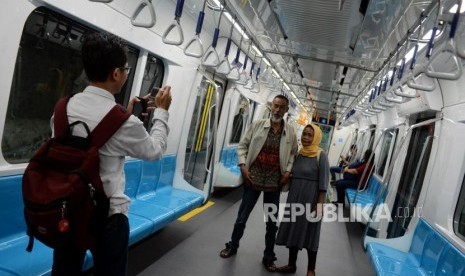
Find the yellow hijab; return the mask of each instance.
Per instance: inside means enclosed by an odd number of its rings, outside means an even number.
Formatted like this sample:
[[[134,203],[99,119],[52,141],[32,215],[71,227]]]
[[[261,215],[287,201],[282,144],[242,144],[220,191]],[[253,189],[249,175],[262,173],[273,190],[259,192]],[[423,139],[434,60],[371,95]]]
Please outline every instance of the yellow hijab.
[[[303,146],[301,150],[299,152],[300,155],[307,157],[316,157],[318,153],[321,149],[320,150],[319,144],[321,143],[322,137],[322,132],[320,128],[316,125],[312,124],[308,124],[310,125],[305,126],[305,128],[310,127],[314,130],[314,135],[312,143],[310,146]]]

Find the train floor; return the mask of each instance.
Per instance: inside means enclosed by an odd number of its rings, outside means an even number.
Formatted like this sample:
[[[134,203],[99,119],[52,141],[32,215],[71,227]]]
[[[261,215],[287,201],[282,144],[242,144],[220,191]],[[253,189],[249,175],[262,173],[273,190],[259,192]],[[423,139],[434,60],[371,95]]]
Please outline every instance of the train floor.
[[[191,276],[244,275],[281,275],[266,271],[261,262],[264,243],[265,225],[263,219],[262,199],[260,198],[249,218],[246,229],[237,254],[228,259],[219,258],[219,252],[229,239],[241,200],[242,187],[234,189],[222,189],[215,192],[210,200],[215,204],[184,222],[178,220],[141,242],[131,247],[129,254],[128,275],[150,276],[155,275]],[[324,222],[322,228],[316,266],[316,275],[322,276],[345,275],[361,276],[374,274],[369,262],[369,258],[361,248],[360,238],[362,234],[362,227],[359,223],[341,222]],[[306,275],[307,255],[305,251],[300,251],[298,258],[296,275]],[[278,259],[275,263],[279,266],[287,263],[288,255],[287,248],[276,245],[275,250]],[[285,202],[286,193],[282,195],[281,202]]]

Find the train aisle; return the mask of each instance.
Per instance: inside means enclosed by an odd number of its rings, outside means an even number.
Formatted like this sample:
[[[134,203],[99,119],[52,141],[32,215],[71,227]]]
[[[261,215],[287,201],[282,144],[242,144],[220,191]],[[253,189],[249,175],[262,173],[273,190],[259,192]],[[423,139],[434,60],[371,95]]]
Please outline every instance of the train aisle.
[[[240,203],[242,187],[231,190],[222,190],[211,198],[213,205],[197,215],[184,222],[178,221],[172,223],[167,227],[143,242],[131,248],[129,256],[129,275],[149,276],[154,275],[190,275],[194,276],[201,275],[215,276],[220,275],[260,275],[281,274],[267,272],[261,263],[262,253],[264,246],[265,225],[263,221],[263,209],[261,205],[262,198],[251,214],[237,254],[229,259],[223,259],[219,257],[219,252],[229,239]],[[320,242],[320,248],[317,259],[316,275],[352,275],[357,276],[374,275],[367,256],[361,248],[360,242],[361,228],[359,224],[353,223],[323,223]],[[307,260],[305,251],[301,251],[298,259],[296,275],[306,275]],[[287,248],[280,246],[276,246],[275,251],[277,255],[276,265],[283,265],[287,263],[288,253]],[[280,201],[285,203],[285,193]]]

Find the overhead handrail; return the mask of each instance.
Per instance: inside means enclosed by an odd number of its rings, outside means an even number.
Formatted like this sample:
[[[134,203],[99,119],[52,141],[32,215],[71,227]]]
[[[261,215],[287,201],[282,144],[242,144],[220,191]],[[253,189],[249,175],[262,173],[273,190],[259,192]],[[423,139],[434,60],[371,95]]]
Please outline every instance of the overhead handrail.
[[[228,75],[231,71],[231,66],[228,58],[232,42],[232,38],[234,26],[235,22],[232,22],[230,32],[225,50],[225,54],[223,59],[222,60],[219,64],[217,68],[217,73],[222,73],[220,74]]]
[[[188,42],[184,49],[184,53],[185,55],[193,57],[200,58],[204,55],[204,51],[203,44],[200,38],[200,35],[202,28],[205,15],[206,0],[204,0],[202,9],[199,13],[197,21],[196,30],[195,36]],[[195,45],[195,42],[200,50],[197,54],[196,52],[192,52],[189,50],[191,46]]]
[[[216,67],[218,66],[220,62],[219,60],[219,56],[216,50],[217,43],[219,36],[220,29],[219,29],[223,13],[225,9],[225,2],[224,0],[223,6],[220,12],[218,24],[214,31],[214,34],[212,42],[210,46],[205,54],[202,59],[202,64],[209,67]],[[211,62],[207,62],[211,55],[212,57],[213,55],[213,61]]]
[[[236,55],[232,63],[233,67],[229,74],[227,76],[228,79],[234,81],[238,81],[240,78],[240,72],[239,70],[241,66],[240,65],[239,60],[240,56],[241,48],[243,37],[243,35],[241,35],[240,41],[238,46],[237,49]]]
[[[105,3],[109,3],[113,1],[114,0],[88,0],[91,2],[96,2]]]
[[[141,27],[150,28],[154,26],[156,22],[156,15],[154,7],[152,3],[152,0],[142,0],[142,1],[136,9],[131,17],[131,22],[134,26],[139,27]],[[151,18],[150,21],[145,23],[139,22],[136,21],[136,19],[145,7],[148,7]]]
[[[180,17],[181,19],[184,4],[184,0],[177,0],[177,2],[175,12],[175,17],[173,21],[168,27],[165,31],[163,35],[162,40],[165,44],[174,45],[181,45],[184,41],[184,39],[183,30],[180,23]],[[179,39],[177,40],[172,40],[168,39],[168,35],[172,32],[171,31],[175,29],[178,31]]]
[[[462,2],[461,0],[457,0],[458,7],[456,13],[454,14],[449,35],[449,39],[446,43],[442,44],[430,58],[429,62],[427,66],[426,73],[429,77],[450,80],[457,80],[462,74],[462,65],[460,60],[457,55],[457,51],[454,39],[460,15],[460,11]],[[434,71],[432,65],[436,61],[438,57],[442,56],[443,53],[451,53],[456,68],[455,72],[438,72]]]

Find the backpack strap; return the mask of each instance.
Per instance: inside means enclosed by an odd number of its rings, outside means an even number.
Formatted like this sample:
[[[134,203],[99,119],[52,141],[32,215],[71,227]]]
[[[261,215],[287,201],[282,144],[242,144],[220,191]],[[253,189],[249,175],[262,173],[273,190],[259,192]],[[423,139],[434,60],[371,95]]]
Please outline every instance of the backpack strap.
[[[74,94],[67,96],[60,99],[57,103],[54,110],[54,132],[55,138],[59,136],[68,128],[69,124],[67,114],[67,105],[70,99]]]
[[[116,104],[105,116],[95,128],[91,133],[92,145],[99,148],[105,144],[122,125],[131,115],[122,105]]]

